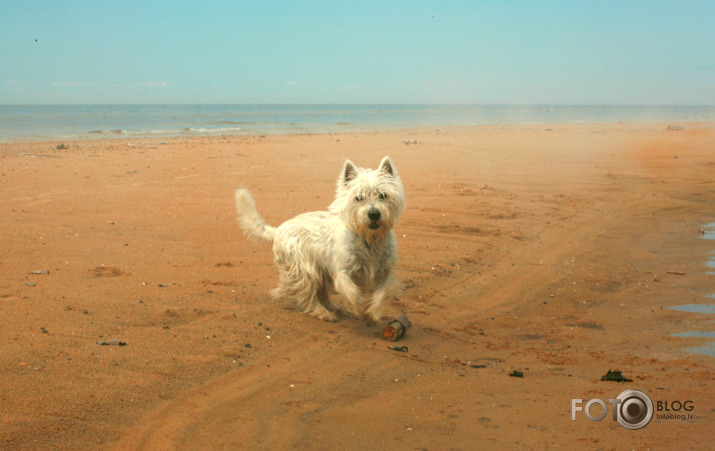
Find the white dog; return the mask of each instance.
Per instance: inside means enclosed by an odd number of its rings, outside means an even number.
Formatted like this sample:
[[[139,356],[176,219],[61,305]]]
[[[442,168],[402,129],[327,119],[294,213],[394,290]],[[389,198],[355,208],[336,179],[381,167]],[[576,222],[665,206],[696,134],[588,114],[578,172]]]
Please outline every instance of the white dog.
[[[337,183],[336,197],[328,211],[305,213],[285,222],[277,228],[265,224],[256,209],[255,203],[248,190],[242,188],[234,192],[240,224],[248,237],[273,243],[274,259],[279,271],[280,284],[270,293],[275,297],[288,297],[303,311],[326,321],[336,321],[336,309],[374,321],[381,319],[384,305],[394,294],[397,284],[393,274],[397,258],[397,247],[393,227],[406,205],[404,190],[396,168],[389,157],[385,157],[376,171],[355,166],[350,160],[346,161]],[[343,299],[331,303],[327,293],[331,283]]]

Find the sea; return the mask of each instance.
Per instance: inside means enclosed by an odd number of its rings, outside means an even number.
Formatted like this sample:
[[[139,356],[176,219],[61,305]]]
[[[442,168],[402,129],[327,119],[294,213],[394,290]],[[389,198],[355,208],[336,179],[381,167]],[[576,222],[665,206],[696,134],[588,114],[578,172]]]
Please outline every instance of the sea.
[[[97,139],[103,138],[292,134],[346,132],[424,127],[479,125],[639,122],[673,122],[715,121],[715,106],[657,106],[515,105],[257,105],[0,105],[0,141]]]

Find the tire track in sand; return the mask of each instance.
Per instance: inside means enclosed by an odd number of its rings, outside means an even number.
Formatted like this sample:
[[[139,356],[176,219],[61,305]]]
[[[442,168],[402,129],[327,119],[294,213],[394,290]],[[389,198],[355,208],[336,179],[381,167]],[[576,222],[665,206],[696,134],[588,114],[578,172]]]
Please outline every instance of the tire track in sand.
[[[309,335],[282,349],[252,364],[195,388],[164,404],[144,418],[110,449],[119,450],[218,449],[243,449],[257,446],[261,449],[309,448],[315,437],[307,425],[320,423],[323,415],[330,415],[330,406],[359,402],[374,397],[375,393],[365,392],[365,387],[355,383],[367,372],[382,374],[393,370],[401,364],[381,351],[382,359],[364,346],[375,341],[373,337],[362,337],[350,342],[343,341],[339,336],[327,338]]]

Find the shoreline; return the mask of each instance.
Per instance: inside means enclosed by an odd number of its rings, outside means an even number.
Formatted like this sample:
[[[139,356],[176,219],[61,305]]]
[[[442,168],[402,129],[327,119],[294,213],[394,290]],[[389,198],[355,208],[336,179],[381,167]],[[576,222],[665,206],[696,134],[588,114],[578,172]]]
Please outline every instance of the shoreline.
[[[0,138],[3,142],[33,140],[159,137],[183,136],[256,135],[268,134],[368,132],[376,129],[389,131],[403,128],[484,125],[563,124],[614,123],[619,121],[639,123],[656,122],[715,122],[715,106],[594,105],[365,105],[80,105],[0,106]]]
[[[69,149],[57,149],[58,141],[0,143],[0,312],[7,320],[0,334],[2,405],[0,443],[7,447],[140,449],[210,447],[261,448],[339,447],[343,448],[538,447],[580,448],[705,446],[711,441],[715,404],[713,357],[685,351],[712,340],[671,334],[712,329],[712,315],[675,311],[671,305],[712,303],[712,277],[705,266],[714,249],[709,241],[699,239],[701,225],[714,222],[715,122],[679,123],[683,130],[667,130],[668,122],[651,123],[559,124],[432,127],[352,133],[156,138],[65,141]],[[277,279],[269,246],[250,245],[237,226],[232,196],[236,186],[249,187],[266,222],[275,226],[301,212],[325,209],[332,199],[335,180],[345,158],[373,168],[389,153],[406,185],[407,208],[396,227],[400,257],[396,273],[405,289],[387,311],[389,320],[403,310],[414,325],[399,343],[410,348],[405,354],[391,351],[380,337],[383,324],[371,326],[350,318],[327,324],[286,308],[267,295]],[[627,388],[643,389],[656,401],[694,401],[693,420],[654,419],[644,430],[632,432],[581,416],[571,421],[571,398],[610,400]],[[618,385],[599,380],[610,369],[619,370],[634,382]],[[122,340],[127,346],[99,346],[101,340]]]
[[[197,133],[158,135],[146,134],[119,133],[115,135],[109,132],[96,133],[90,132],[80,136],[40,137],[32,137],[4,140],[0,137],[0,146],[31,144],[72,143],[115,141],[157,141],[157,144],[165,144],[168,140],[213,139],[227,139],[246,138],[261,139],[273,137],[283,137],[355,135],[383,133],[392,133],[399,134],[440,132],[452,129],[481,129],[488,128],[492,129],[544,127],[546,131],[552,131],[556,128],[583,127],[636,127],[637,132],[644,129],[653,130],[661,130],[680,131],[684,129],[696,129],[711,130],[715,129],[715,121],[710,120],[670,121],[655,121],[646,120],[642,121],[571,122],[551,122],[453,125],[429,125],[409,127],[388,126],[384,128],[374,127],[367,127],[363,129],[355,129],[332,131],[294,131],[259,133]]]

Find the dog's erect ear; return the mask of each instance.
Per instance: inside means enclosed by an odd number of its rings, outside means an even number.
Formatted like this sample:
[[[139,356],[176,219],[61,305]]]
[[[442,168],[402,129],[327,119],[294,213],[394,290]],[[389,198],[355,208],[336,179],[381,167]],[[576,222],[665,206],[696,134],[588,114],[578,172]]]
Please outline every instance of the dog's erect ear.
[[[396,169],[389,156],[385,156],[381,162],[379,167],[379,171],[383,172],[388,175],[393,176],[395,175],[396,171]]]
[[[344,184],[348,184],[348,183],[356,178],[358,172],[356,167],[350,160],[346,160],[343,170],[342,175],[342,180]]]

